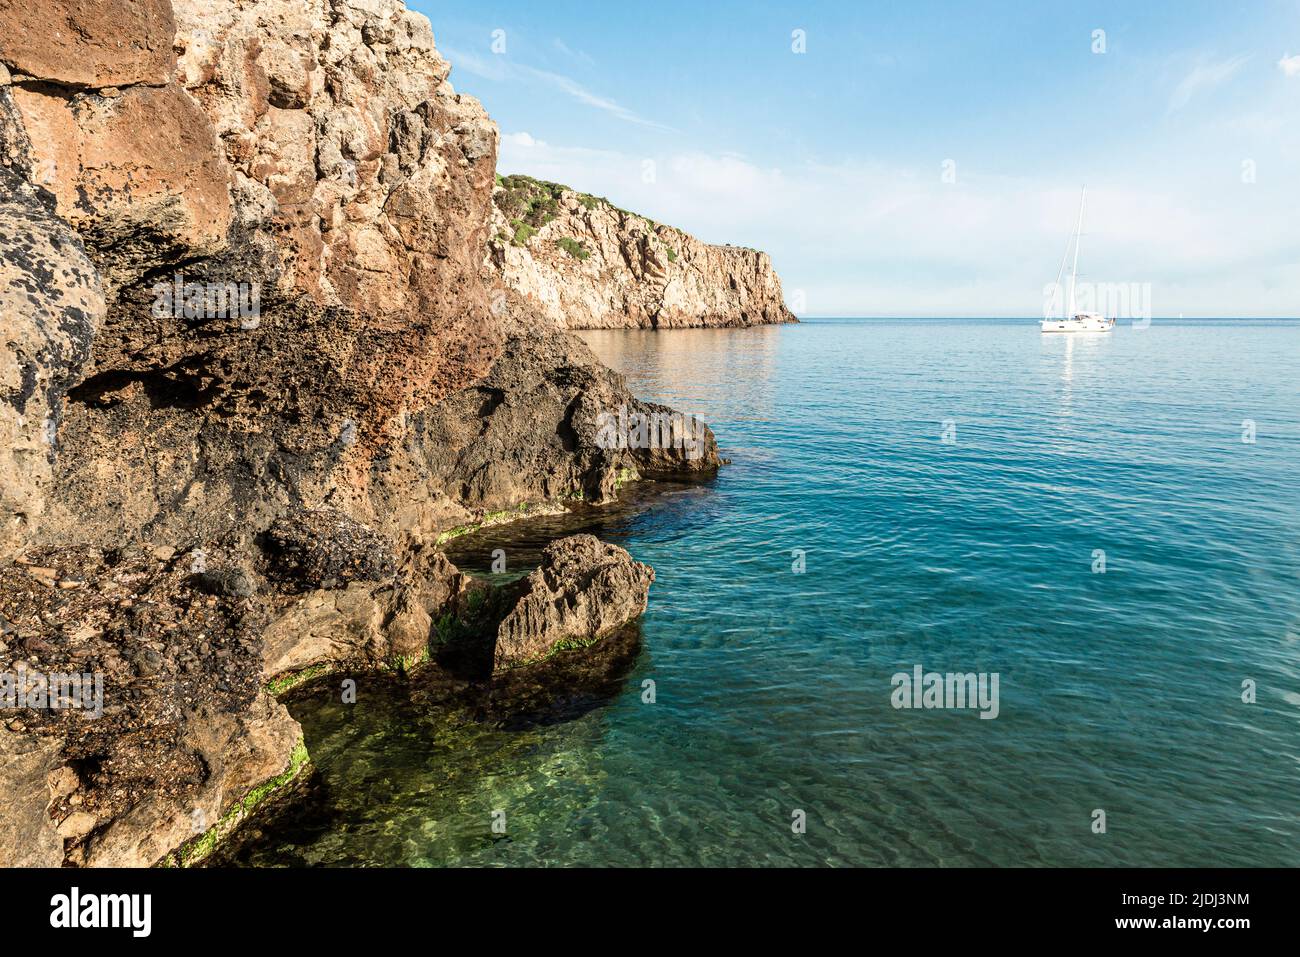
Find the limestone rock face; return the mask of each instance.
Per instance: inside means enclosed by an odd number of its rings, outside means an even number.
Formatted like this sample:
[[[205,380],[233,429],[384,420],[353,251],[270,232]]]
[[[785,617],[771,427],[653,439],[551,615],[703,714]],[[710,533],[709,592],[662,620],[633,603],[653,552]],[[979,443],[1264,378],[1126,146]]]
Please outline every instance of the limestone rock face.
[[[497,129],[475,99],[457,94],[446,80],[451,69],[435,50],[429,21],[397,0],[275,0],[254,4],[228,0],[175,0],[177,79],[211,116],[221,151],[230,165],[247,224],[273,239],[280,256],[284,287],[308,293],[318,302],[373,314],[430,315],[437,320],[427,331],[467,350],[488,345],[486,301],[474,274],[484,237],[497,148]],[[414,338],[411,362],[428,361],[429,344]]]
[[[443,554],[430,546],[405,543],[400,560],[394,552],[394,540],[335,511],[321,508],[280,519],[259,539],[264,557],[254,563],[252,577],[259,585],[259,594],[272,619],[263,632],[263,678],[268,679],[320,665],[371,668],[403,662],[418,664],[427,658],[434,617],[465,590],[467,580]]]
[[[544,549],[542,566],[530,573],[517,603],[500,624],[495,648],[494,671],[541,659],[567,645],[579,646],[597,640],[641,615],[645,611],[654,572],[650,566],[634,561],[626,550],[588,535],[574,535],[553,542]]]
[[[621,328],[731,327],[797,321],[783,303],[780,281],[767,254],[750,248],[708,245],[679,230],[616,208],[606,201],[561,186],[517,177],[506,177],[496,191],[488,262],[502,284],[525,299],[539,314],[558,327],[572,329]]]
[[[53,214],[53,203],[11,171],[0,166],[0,313],[0,480],[0,558],[6,557],[32,530],[45,511],[57,453],[64,396],[80,380],[90,356],[92,340],[103,319],[105,304],[99,276],[89,261],[79,236]]]
[[[171,4],[166,0],[0,0],[0,60],[11,72],[63,85],[100,88],[143,84],[162,85],[167,81],[175,60],[172,48],[174,29]]]

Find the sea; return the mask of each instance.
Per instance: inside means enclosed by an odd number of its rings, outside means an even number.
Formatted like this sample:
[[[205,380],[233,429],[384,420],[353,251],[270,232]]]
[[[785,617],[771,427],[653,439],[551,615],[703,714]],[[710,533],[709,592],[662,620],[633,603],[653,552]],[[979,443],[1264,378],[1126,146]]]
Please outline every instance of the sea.
[[[489,576],[497,549],[522,573],[554,536],[589,530],[654,566],[657,575],[631,650],[597,691],[530,721],[486,710],[433,708],[399,681],[366,690],[348,705],[330,684],[291,705],[318,771],[307,796],[259,826],[228,864],[317,866],[1300,866],[1300,322],[1156,319],[1103,334],[1041,335],[1032,319],[829,319],[744,330],[588,331],[581,336],[639,395],[705,418],[730,464],[703,483],[635,483],[621,505],[491,528],[455,541],[451,557],[467,571]]]

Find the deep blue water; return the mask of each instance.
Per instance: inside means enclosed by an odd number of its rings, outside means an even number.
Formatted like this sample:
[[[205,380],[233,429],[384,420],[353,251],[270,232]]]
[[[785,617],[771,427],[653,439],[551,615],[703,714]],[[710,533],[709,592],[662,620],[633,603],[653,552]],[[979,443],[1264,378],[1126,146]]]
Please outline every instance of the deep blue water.
[[[757,329],[585,333],[583,337],[643,395],[707,417],[732,464],[711,484],[666,490],[652,510],[612,510],[597,530],[658,570],[639,654],[608,700],[576,719],[520,730],[447,720],[391,698],[352,708],[321,699],[295,706],[331,799],[312,827],[273,828],[248,860],[261,863],[513,864],[1300,865],[1300,323],[1163,321],[1102,336],[1042,336],[1029,321],[824,321]],[[998,673],[1000,714],[984,721],[972,710],[895,710],[890,677],[920,664],[926,671]],[[551,534],[546,525],[492,530],[460,544],[464,565],[504,544],[526,552]],[[506,836],[491,833],[492,811],[505,811]],[[794,811],[806,812],[806,833],[792,833]],[[1106,833],[1093,833],[1095,810],[1105,811]],[[792,571],[793,549],[804,551],[804,573]],[[1243,442],[1243,420],[1254,420],[1255,442]],[[1256,701],[1242,702],[1245,680],[1255,682]],[[654,681],[655,703],[641,700],[645,680]]]

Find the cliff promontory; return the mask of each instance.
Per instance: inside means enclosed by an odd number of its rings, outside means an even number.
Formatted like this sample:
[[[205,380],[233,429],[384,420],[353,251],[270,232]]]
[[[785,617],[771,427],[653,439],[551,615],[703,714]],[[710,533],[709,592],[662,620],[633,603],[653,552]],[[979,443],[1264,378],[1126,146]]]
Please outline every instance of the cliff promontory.
[[[618,208],[606,200],[520,174],[497,178],[489,242],[489,263],[505,286],[522,297],[536,312],[562,329],[632,328],[734,327],[797,321],[784,304],[780,281],[767,254],[748,248],[707,244],[680,230]]]

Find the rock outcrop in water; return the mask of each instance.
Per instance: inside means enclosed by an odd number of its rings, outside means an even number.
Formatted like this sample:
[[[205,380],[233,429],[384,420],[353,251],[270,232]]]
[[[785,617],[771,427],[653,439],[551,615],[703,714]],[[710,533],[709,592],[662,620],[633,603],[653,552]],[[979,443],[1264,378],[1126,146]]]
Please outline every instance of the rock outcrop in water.
[[[634,561],[626,550],[588,535],[575,535],[550,543],[544,551],[542,565],[527,576],[518,599],[498,627],[494,653],[494,671],[539,660],[571,644],[585,644],[610,633],[645,612],[654,572],[648,565]]]
[[[0,735],[0,864],[141,864],[195,860],[270,790],[303,769],[299,729],[269,691],[338,664],[406,669],[427,658],[438,620],[463,599],[468,583],[437,549],[441,539],[501,513],[558,508],[570,500],[609,501],[621,483],[642,474],[712,472],[720,462],[707,429],[689,446],[632,447],[600,441],[601,414],[670,412],[637,401],[617,376],[516,294],[494,294],[485,267],[498,132],[476,101],[453,90],[427,20],[394,0],[111,0],[101,3],[0,2],[0,307],[0,675],[101,675],[103,716],[78,710],[6,711]],[[645,606],[642,597],[582,617],[596,628]]]
[[[783,301],[780,281],[767,253],[740,247],[709,245],[685,233],[615,207],[606,200],[553,184],[518,175],[501,178],[495,192],[488,260],[503,284],[561,329],[627,328],[732,327],[797,321]]]

